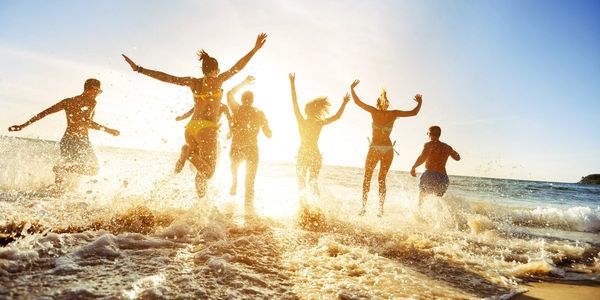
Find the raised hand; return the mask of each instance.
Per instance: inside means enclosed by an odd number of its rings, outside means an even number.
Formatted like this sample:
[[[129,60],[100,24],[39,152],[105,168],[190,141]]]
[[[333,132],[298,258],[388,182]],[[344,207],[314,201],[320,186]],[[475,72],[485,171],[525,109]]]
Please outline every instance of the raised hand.
[[[136,64],[127,56],[123,54],[122,55],[127,63],[129,64],[133,71],[138,71],[140,67]]]
[[[252,84],[254,82],[255,78],[254,76],[249,75],[249,77],[248,75],[244,81],[245,84]]]
[[[347,93],[346,93],[343,99],[343,103],[348,103],[350,100],[350,95]]]
[[[352,89],[356,87],[360,82],[361,81],[357,79],[357,80],[354,81],[351,85],[351,87]]]
[[[258,50],[264,45],[266,41],[267,35],[266,33],[263,33],[259,34],[256,40],[254,49],[257,50]]]
[[[21,125],[12,125],[14,126],[10,126],[8,129],[9,132],[19,131],[23,129],[25,127]]]
[[[418,103],[422,103],[422,95],[420,94],[416,94],[413,100],[417,102]]]
[[[295,81],[295,73],[289,73],[289,78],[291,83],[294,83]]]

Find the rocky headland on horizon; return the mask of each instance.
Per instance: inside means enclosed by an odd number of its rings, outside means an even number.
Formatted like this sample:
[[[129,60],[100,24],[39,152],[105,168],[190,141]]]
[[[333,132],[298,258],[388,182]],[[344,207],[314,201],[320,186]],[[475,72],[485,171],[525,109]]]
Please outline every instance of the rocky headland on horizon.
[[[600,184],[600,174],[593,174],[583,177],[582,178],[578,183],[583,184]]]

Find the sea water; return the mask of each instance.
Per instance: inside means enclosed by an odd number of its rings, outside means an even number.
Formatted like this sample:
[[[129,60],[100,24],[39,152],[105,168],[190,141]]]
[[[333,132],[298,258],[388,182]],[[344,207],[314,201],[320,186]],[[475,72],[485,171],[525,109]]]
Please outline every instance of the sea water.
[[[323,166],[320,179],[321,196],[299,195],[294,164],[260,164],[256,182],[255,217],[244,217],[242,164],[237,197],[228,195],[231,178],[225,147],[206,199],[197,199],[193,186],[194,172],[190,166],[177,176],[172,173],[177,154],[113,148],[95,147],[101,167],[99,175],[74,179],[68,192],[60,196],[47,191],[53,180],[52,167],[58,156],[57,142],[0,137],[0,298],[77,299],[95,298],[116,299],[336,299],[432,299],[508,298],[522,291],[518,283],[532,279],[592,280],[600,282],[600,187],[590,185],[450,176],[451,186],[443,198],[428,198],[419,211],[417,203],[417,180],[404,172],[391,171],[388,176],[388,189],[384,217],[378,218],[377,182],[373,180],[366,216],[359,217],[363,170],[358,168]]]

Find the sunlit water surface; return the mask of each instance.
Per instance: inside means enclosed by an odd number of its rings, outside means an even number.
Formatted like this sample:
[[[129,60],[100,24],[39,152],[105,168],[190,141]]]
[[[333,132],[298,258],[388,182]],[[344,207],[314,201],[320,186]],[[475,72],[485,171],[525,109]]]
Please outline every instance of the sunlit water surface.
[[[262,164],[256,182],[256,218],[244,218],[242,196],[228,196],[230,177],[225,148],[207,199],[198,200],[193,189],[193,171],[186,167],[180,175],[172,175],[176,154],[109,148],[96,148],[102,171],[95,177],[85,177],[70,192],[58,197],[44,190],[53,180],[52,167],[58,153],[56,143],[1,137],[0,142],[0,233],[5,246],[0,247],[0,298],[24,298],[47,297],[58,299],[84,298],[133,299],[180,299],[267,298],[297,299],[484,298],[507,298],[523,290],[517,284],[531,278],[600,281],[600,187],[569,184],[460,177],[451,177],[452,185],[444,199],[428,199],[420,215],[416,209],[417,180],[404,173],[392,171],[388,177],[388,196],[384,218],[377,218],[376,181],[373,185],[367,215],[359,218],[362,169],[324,166],[320,179],[321,197],[308,197],[305,205],[300,206],[293,164]],[[244,195],[241,183],[237,195]]]

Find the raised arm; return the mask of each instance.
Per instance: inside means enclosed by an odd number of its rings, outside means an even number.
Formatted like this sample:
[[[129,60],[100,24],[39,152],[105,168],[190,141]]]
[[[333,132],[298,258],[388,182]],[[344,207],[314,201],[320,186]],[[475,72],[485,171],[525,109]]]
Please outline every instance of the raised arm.
[[[422,103],[422,95],[418,94],[412,99],[417,102],[416,106],[413,110],[409,111],[405,111],[395,110],[393,111],[396,118],[401,117],[409,117],[417,115],[420,110]]]
[[[267,138],[271,138],[272,136],[272,132],[268,124],[268,119],[267,121],[266,117],[263,112],[260,112],[261,122],[261,128],[263,132]]]
[[[9,127],[7,131],[19,131],[33,123],[41,119],[50,114],[52,114],[62,110],[65,109],[67,99],[64,99],[41,112],[32,117],[31,119],[24,123],[20,125],[14,125]]]
[[[103,125],[101,125],[92,120],[90,123],[89,128],[101,131],[104,131],[114,136],[116,136],[120,135],[120,132],[117,130],[109,128]]]
[[[373,107],[368,105],[361,101],[355,92],[354,88],[358,85],[360,81],[359,80],[355,80],[351,85],[351,91],[352,97],[355,103],[361,108],[366,111],[370,113],[373,113],[377,111],[377,109]]]
[[[425,144],[422,152],[417,159],[412,167],[410,172],[411,176],[416,177],[416,168],[422,164],[426,161],[429,155],[430,149],[429,151],[429,147],[427,147],[427,144]]]
[[[220,74],[218,77],[222,82],[227,80],[237,73],[242,70],[254,55],[266,42],[267,34],[262,33],[257,36],[254,48],[237,62],[234,66],[225,72]]]
[[[175,84],[183,86],[189,86],[192,81],[192,77],[179,77],[175,76],[159,71],[152,70],[146,69],[134,63],[130,58],[123,54],[122,55],[126,61],[130,66],[132,70],[153,78],[165,82]]]
[[[248,76],[246,79],[228,91],[227,95],[227,99],[228,105],[231,110],[234,114],[238,112],[237,111],[240,105],[236,100],[235,102],[235,95],[240,89],[246,85],[250,84],[256,79],[252,76]]]
[[[182,115],[176,117],[176,121],[180,121],[184,120],[188,118],[192,115],[194,111],[194,107],[193,106],[190,110]]]
[[[289,76],[291,88],[292,100],[294,112],[298,123],[299,123],[305,120],[301,113],[298,105],[296,93],[295,84],[295,73],[290,73]]]
[[[331,123],[339,119],[342,115],[345,108],[345,107],[350,100],[350,98],[349,94],[346,94],[343,99],[343,102],[338,111],[335,115],[331,117],[324,120],[324,125],[330,124]]]

